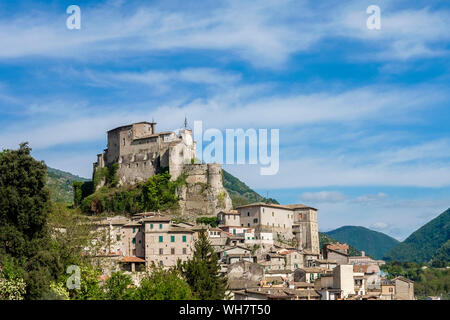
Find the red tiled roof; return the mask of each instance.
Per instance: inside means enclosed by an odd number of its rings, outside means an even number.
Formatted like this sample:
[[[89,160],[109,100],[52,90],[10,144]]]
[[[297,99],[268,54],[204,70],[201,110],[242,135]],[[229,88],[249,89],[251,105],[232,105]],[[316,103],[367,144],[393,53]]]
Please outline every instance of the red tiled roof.
[[[125,256],[127,257],[123,257],[120,261],[120,262],[127,263],[134,263],[132,262],[139,263],[145,263],[145,260],[142,259],[137,257]]]

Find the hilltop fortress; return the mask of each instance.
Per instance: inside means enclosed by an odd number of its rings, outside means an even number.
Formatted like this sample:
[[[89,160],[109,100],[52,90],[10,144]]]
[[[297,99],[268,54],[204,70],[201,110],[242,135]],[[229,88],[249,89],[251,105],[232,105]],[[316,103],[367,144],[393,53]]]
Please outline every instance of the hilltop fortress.
[[[156,122],[139,122],[113,129],[107,132],[107,147],[103,153],[97,155],[97,160],[94,164],[94,174],[99,168],[112,166],[117,163],[118,167],[117,174],[120,185],[132,185],[146,180],[164,169],[168,169],[172,180],[176,180],[183,172],[187,175],[186,184],[178,190],[179,201],[182,215],[214,215],[221,210],[231,209],[231,200],[222,183],[222,169],[220,164],[203,164],[195,163],[196,151],[196,145],[190,129],[184,128],[177,133],[170,131],[156,132]],[[101,182],[96,188],[100,188],[105,182]]]

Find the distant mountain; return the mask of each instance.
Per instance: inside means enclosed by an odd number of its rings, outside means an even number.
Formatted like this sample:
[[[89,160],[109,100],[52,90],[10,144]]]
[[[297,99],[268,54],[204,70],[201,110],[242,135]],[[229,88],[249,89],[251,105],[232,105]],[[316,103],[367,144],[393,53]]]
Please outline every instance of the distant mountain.
[[[406,240],[402,242],[394,248],[387,254],[387,258],[400,261],[421,262],[428,262],[435,257],[440,260],[450,262],[450,209],[447,210],[434,219],[429,222],[410,235]]]
[[[375,231],[359,226],[345,226],[332,231],[326,232],[327,235],[341,242],[344,242],[360,250],[365,251],[366,254],[376,259],[381,259],[393,248],[399,244],[399,241],[383,233]]]
[[[88,179],[83,178],[64,171],[48,167],[47,170],[47,186],[49,187],[51,195],[51,199],[56,202],[73,203],[73,190],[72,183],[76,181],[88,181]]]
[[[321,249],[325,243],[334,243],[341,242],[341,243],[344,241],[339,241],[330,237],[330,236],[325,233],[319,232],[319,244]],[[358,256],[362,253],[359,250],[350,245],[349,246],[349,255],[352,256]]]
[[[271,198],[267,198],[263,197],[249,187],[243,182],[226,171],[222,169],[223,175],[223,184],[225,188],[229,194],[232,200],[233,207],[255,202],[268,202],[278,204],[277,200]]]

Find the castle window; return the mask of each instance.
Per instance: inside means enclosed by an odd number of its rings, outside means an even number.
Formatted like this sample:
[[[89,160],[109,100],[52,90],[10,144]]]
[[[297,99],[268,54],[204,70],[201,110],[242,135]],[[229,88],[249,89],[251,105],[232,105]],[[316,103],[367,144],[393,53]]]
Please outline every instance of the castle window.
[[[258,221],[258,219],[256,217],[254,220],[253,218],[253,223],[257,223]]]
[[[123,146],[125,146],[125,138],[122,139]]]

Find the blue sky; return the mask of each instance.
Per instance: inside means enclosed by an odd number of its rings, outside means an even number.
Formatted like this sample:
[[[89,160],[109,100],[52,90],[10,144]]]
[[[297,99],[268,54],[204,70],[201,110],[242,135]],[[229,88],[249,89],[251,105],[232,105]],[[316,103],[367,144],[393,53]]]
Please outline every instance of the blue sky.
[[[44,160],[50,166],[89,177],[97,154],[106,147],[106,130],[131,122],[156,119],[159,130],[176,129],[182,126],[186,114],[190,122],[201,119],[206,128],[280,128],[280,170],[276,176],[261,176],[257,166],[225,165],[227,169],[262,194],[277,198],[282,203],[304,202],[319,208],[319,229],[328,230],[345,225],[363,225],[402,239],[450,206],[450,117],[449,102],[450,4],[445,1],[305,1],[301,0],[221,1],[1,1],[0,9],[0,148],[15,148],[21,141],[30,141],[34,157]],[[81,30],[67,30],[65,9],[73,3],[81,7]],[[381,7],[381,30],[368,30],[366,8],[373,3]]]

